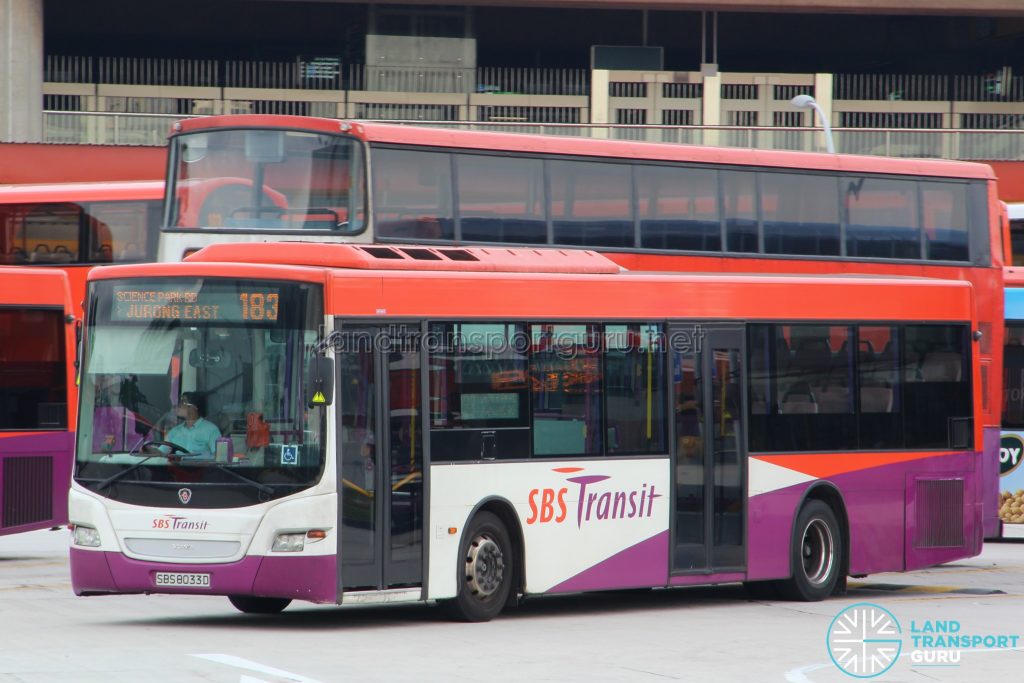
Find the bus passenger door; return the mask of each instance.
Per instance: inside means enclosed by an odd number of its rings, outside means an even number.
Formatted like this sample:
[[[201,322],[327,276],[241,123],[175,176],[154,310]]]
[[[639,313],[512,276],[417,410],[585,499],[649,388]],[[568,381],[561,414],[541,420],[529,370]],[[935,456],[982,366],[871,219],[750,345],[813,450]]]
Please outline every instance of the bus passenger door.
[[[424,503],[421,410],[420,326],[416,324],[379,325],[342,325],[336,346],[338,373],[337,390],[340,509],[339,571],[342,590],[383,589],[422,584]]]
[[[670,350],[672,360],[674,421],[676,447],[673,473],[672,568],[673,574],[733,572],[745,568],[746,510],[746,454],[743,413],[746,402],[744,376],[744,336],[742,327],[698,325],[672,327]]]

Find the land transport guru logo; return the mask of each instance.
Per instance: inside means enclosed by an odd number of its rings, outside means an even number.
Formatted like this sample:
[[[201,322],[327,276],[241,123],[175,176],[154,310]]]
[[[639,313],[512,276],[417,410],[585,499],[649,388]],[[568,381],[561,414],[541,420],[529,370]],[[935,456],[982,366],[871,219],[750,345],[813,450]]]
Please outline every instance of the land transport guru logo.
[[[832,662],[844,673],[857,678],[874,678],[890,670],[901,656],[904,644],[904,633],[899,621],[889,610],[872,603],[858,603],[841,610],[828,626],[827,647]],[[927,620],[911,620],[908,634],[910,651],[902,656],[908,657],[912,667],[959,667],[964,650],[987,650],[1016,649],[1020,640],[1020,635],[1007,635],[966,633],[958,620]]]
[[[828,650],[833,663],[845,673],[858,678],[868,678],[880,675],[893,666],[902,650],[902,631],[898,620],[886,609],[870,603],[858,603],[843,610],[833,619],[828,629],[827,642]]]
[[[610,475],[592,475],[578,474],[585,470],[579,467],[559,467],[552,470],[558,474],[576,474],[565,479],[575,489],[576,497],[575,521],[578,528],[589,522],[601,520],[652,517],[655,499],[663,497],[656,489],[654,483],[644,483],[638,488],[618,489],[602,483],[612,479]],[[566,521],[570,512],[566,499],[571,486],[532,488],[527,498],[531,514],[526,519],[527,525],[552,523],[560,524]]]

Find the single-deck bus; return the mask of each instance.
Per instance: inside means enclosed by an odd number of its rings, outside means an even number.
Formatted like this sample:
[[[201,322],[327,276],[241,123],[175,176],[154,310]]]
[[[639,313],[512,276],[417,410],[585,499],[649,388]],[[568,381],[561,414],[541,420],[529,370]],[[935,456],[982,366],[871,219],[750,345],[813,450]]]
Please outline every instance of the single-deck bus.
[[[65,273],[58,270],[0,267],[0,535],[64,525],[67,520],[67,507],[73,454],[76,395],[74,372],[76,318]]]
[[[979,320],[984,439],[986,536],[998,534],[998,452],[1002,368],[1004,236],[994,174],[988,166],[966,162],[722,148],[459,130],[288,116],[242,115],[192,119],[177,124],[169,142],[169,195],[158,260],[173,261],[212,242],[292,239],[324,242],[525,245],[596,249],[630,270],[894,275],[964,280],[973,283]],[[202,183],[230,180],[250,183],[199,194]]]
[[[795,599],[818,600],[844,588],[846,576],[913,569],[975,555],[981,550],[984,463],[979,325],[970,282],[859,276],[633,273],[592,250],[267,243],[210,245],[181,263],[113,266],[90,273],[76,462],[70,499],[72,584],[78,595],[145,593],[225,595],[243,612],[279,612],[295,599],[331,604],[437,600],[460,620],[488,620],[519,595],[742,582]],[[104,392],[131,372],[159,415],[110,410]],[[118,440],[141,420],[153,426],[149,434]]]

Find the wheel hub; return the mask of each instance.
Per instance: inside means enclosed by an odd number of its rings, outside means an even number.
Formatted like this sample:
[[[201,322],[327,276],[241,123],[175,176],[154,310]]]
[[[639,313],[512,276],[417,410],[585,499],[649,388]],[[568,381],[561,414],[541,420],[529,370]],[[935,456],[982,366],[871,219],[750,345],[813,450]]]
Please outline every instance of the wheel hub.
[[[476,537],[470,546],[466,561],[466,579],[473,594],[481,598],[487,598],[494,594],[502,584],[505,566],[503,557],[500,547],[492,540],[484,536]]]
[[[831,575],[835,556],[834,549],[834,540],[830,528],[823,520],[813,519],[807,526],[803,535],[801,550],[803,570],[808,581],[815,585],[822,585]]]

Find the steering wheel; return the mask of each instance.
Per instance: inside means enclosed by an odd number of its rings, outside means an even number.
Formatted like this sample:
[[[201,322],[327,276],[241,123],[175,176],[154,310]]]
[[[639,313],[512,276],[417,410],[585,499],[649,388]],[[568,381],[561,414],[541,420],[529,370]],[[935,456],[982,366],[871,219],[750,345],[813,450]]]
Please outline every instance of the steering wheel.
[[[179,445],[172,442],[159,440],[146,441],[141,445],[139,450],[151,455],[164,454],[155,447],[166,446],[170,448],[172,453],[178,453],[187,455],[191,452]]]

